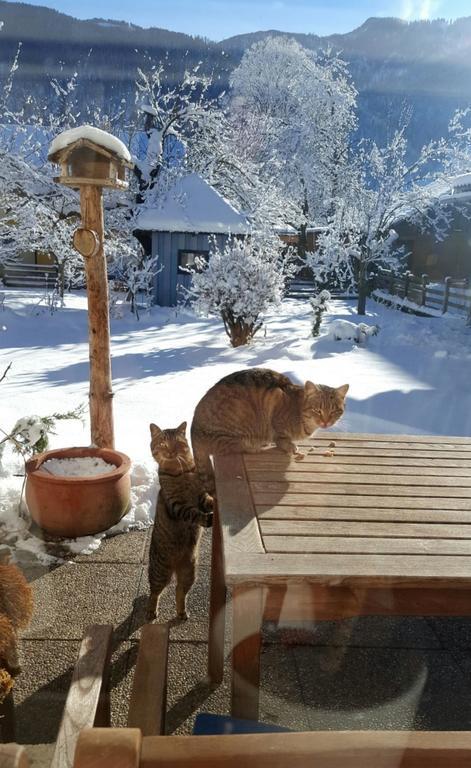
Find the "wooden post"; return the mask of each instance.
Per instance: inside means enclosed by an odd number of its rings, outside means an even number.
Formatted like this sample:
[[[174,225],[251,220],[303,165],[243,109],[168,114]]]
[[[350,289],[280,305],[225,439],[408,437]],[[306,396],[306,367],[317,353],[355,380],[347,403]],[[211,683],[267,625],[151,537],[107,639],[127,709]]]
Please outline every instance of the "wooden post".
[[[413,275],[410,271],[405,272],[404,283],[404,298],[407,299],[408,297],[408,293],[410,280]]]
[[[427,288],[428,276],[427,274],[422,274],[421,285],[421,305],[424,306],[426,305],[426,292]]]
[[[450,290],[452,278],[448,276],[449,277],[446,277],[444,282],[445,284],[443,303],[442,309],[442,313],[446,313],[448,308]]]
[[[91,427],[91,439],[93,444],[101,448],[114,448],[114,436],[112,402],[112,387],[110,351],[110,334],[107,273],[103,242],[104,238],[102,188],[94,185],[80,185],[80,197],[82,224],[83,229],[96,234],[97,243],[90,256],[79,250],[84,256],[88,301],[90,380],[89,403]]]

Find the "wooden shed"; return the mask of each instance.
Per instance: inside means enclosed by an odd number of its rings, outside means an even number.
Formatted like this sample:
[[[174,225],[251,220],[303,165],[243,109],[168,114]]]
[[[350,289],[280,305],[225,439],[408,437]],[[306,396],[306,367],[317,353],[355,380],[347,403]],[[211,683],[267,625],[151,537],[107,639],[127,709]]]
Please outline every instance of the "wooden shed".
[[[165,196],[160,207],[144,209],[138,217],[136,235],[142,239],[146,234],[151,254],[159,257],[158,265],[160,269],[155,279],[155,300],[159,306],[175,306],[180,298],[180,286],[188,286],[191,280],[190,268],[195,264],[195,257],[208,258],[213,240],[222,248],[230,236],[245,236],[249,230],[248,220],[239,212],[199,175],[191,174],[179,179]]]
[[[431,231],[422,231],[418,225],[412,224],[404,218],[394,223],[394,228],[399,235],[398,245],[403,245],[408,253],[408,269],[418,276],[426,274],[433,280],[441,281],[448,276],[456,279],[471,278],[471,173],[450,178],[447,185],[442,182],[443,190],[439,189],[439,197],[449,210],[451,215],[450,227],[444,239],[440,242]]]

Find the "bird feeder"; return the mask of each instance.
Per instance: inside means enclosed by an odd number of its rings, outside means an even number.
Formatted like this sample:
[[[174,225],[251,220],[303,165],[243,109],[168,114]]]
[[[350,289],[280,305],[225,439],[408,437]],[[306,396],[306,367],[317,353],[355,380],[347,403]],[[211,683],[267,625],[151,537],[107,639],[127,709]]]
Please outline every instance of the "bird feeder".
[[[104,249],[104,233],[102,187],[126,189],[125,170],[132,167],[130,154],[124,144],[118,139],[105,131],[85,125],[64,132],[54,139],[49,150],[48,159],[60,166],[60,175],[54,178],[57,182],[80,190],[81,226],[74,234],[74,245],[84,258],[88,303],[90,378],[89,400],[92,443],[100,448],[114,448],[114,436],[112,406],[112,391],[107,270]]]

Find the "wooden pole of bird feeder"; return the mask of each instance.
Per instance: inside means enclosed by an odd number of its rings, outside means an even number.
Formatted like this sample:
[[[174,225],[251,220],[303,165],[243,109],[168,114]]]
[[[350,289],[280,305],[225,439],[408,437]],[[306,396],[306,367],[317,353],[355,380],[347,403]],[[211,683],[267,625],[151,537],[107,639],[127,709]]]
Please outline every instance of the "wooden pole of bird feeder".
[[[89,404],[92,443],[101,448],[114,448],[114,436],[112,398],[113,399],[110,352],[110,336],[107,271],[104,250],[104,233],[102,189],[99,185],[80,185],[80,198],[82,225],[82,232],[92,237],[96,235],[96,246],[90,255],[84,255],[88,300],[90,379]]]

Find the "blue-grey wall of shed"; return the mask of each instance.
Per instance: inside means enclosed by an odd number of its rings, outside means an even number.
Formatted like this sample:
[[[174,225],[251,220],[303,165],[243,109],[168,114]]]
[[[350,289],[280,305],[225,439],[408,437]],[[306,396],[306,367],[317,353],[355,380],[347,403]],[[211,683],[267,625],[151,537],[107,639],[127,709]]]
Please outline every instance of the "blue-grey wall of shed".
[[[178,262],[178,251],[182,249],[210,251],[215,240],[219,248],[223,248],[228,238],[228,234],[218,234],[214,235],[199,233],[163,232],[152,232],[152,256],[158,255],[158,273],[155,278],[154,287],[154,294],[156,303],[161,306],[175,306],[181,298],[179,291],[180,286],[188,287],[191,281],[191,275],[178,274],[177,268]]]

